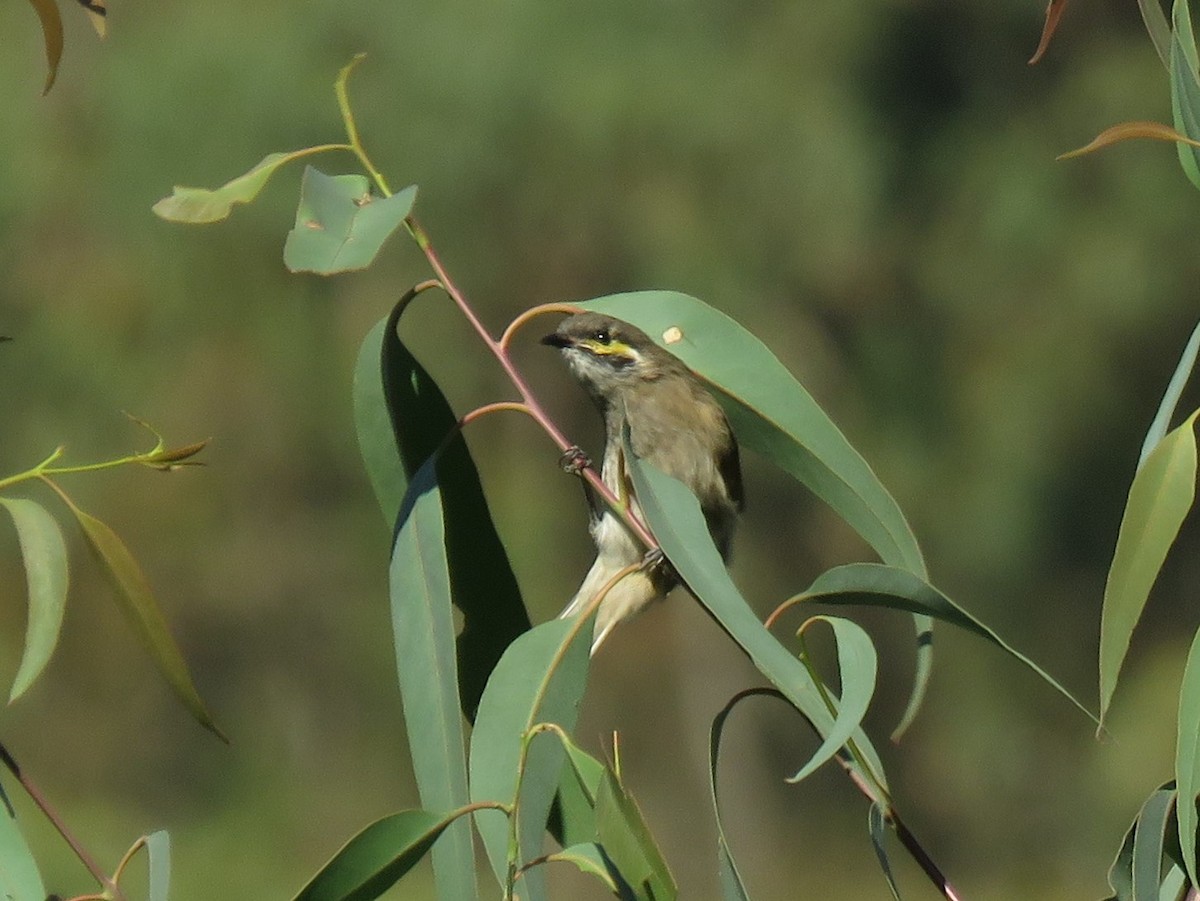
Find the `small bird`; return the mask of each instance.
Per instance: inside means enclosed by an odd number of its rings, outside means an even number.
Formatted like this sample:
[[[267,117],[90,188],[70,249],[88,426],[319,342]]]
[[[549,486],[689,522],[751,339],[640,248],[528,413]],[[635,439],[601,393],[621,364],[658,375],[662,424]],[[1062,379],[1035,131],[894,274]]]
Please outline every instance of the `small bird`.
[[[633,453],[665,473],[683,482],[698,498],[712,537],[723,558],[728,559],[737,515],[745,507],[738,447],[724,412],[691,370],[633,325],[606,315],[586,311],[566,319],[541,343],[561,349],[572,373],[583,385],[605,419],[605,445],[601,476],[605,485],[619,497],[627,497],[630,482],[624,465],[623,434],[627,424]],[[591,511],[590,529],[598,554],[575,596],[559,616],[576,615],[618,571],[643,560],[647,550],[616,514],[600,501],[584,483]],[[597,612],[592,649],[593,655],[615,626],[666,595],[679,581],[668,565],[647,566],[625,576],[608,591]],[[632,511],[642,517],[636,497],[630,497]]]

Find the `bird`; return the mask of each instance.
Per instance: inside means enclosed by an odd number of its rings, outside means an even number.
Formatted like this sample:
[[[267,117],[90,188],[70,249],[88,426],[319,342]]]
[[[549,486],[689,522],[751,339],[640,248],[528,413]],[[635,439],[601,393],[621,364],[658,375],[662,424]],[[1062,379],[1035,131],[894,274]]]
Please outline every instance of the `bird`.
[[[589,311],[568,316],[541,343],[560,349],[570,370],[599,410],[606,426],[601,477],[605,485],[619,498],[629,497],[632,514],[643,519],[624,464],[624,436],[626,428],[634,455],[685,484],[698,499],[711,536],[723,559],[728,562],[737,516],[745,506],[738,445],[725,413],[698,377],[686,365],[632,324],[608,315]],[[590,509],[589,529],[598,553],[576,594],[561,612],[561,619],[578,614],[619,571],[646,559],[647,550],[617,514],[601,501],[584,482]],[[633,570],[608,590],[597,611],[591,651],[594,655],[613,629],[671,592],[679,577],[662,561]],[[563,458],[586,466],[586,455],[572,447]]]

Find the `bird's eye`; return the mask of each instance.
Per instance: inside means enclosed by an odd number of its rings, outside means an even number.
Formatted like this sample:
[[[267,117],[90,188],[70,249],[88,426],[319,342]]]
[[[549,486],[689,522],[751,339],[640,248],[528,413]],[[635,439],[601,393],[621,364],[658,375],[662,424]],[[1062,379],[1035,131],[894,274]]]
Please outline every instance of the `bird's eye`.
[[[605,329],[599,329],[593,333],[593,338],[598,344],[607,345],[612,341],[609,331]]]

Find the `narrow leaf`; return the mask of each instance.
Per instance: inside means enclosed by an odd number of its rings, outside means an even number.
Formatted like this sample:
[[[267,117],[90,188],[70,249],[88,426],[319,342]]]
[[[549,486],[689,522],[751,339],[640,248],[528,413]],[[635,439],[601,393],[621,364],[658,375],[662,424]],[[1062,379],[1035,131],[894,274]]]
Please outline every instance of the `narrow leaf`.
[[[1164,67],[1170,70],[1170,60],[1171,28],[1163,11],[1160,0],[1138,0],[1139,9],[1145,26],[1157,53]]]
[[[10,692],[9,704],[21,696],[40,674],[51,657],[60,633],[68,586],[68,569],[66,545],[61,531],[56,521],[39,503],[28,499],[0,498],[0,505],[7,509],[16,527],[26,575],[29,602],[25,645],[21,661]]]
[[[1138,469],[1141,469],[1150,453],[1167,433],[1183,390],[1195,366],[1197,355],[1200,350],[1200,325],[1196,326],[1187,343],[1162,399],[1155,417],[1144,440],[1138,463]]]
[[[159,830],[145,837],[144,841],[148,856],[148,901],[168,901],[170,881],[170,843],[169,834],[164,830]]]
[[[1132,856],[1132,887],[1133,901],[1158,901],[1163,868],[1165,858],[1164,839],[1172,817],[1176,793],[1168,790],[1160,790],[1153,793],[1143,805],[1138,816]]]
[[[1179,840],[1185,867],[1193,885],[1197,884],[1196,844],[1197,828],[1196,800],[1200,793],[1200,632],[1197,632],[1188,655],[1180,693],[1175,764],[1175,775],[1178,795],[1177,812]]]
[[[883,874],[887,882],[892,896],[895,901],[901,901],[901,896],[890,863],[886,848],[886,840],[887,834],[885,814],[880,804],[876,802],[870,806],[868,827],[870,838]]]
[[[388,526],[394,527],[408,483],[409,474],[402,462],[385,395],[381,371],[383,342],[389,318],[377,322],[362,342],[353,375],[353,407],[360,453],[369,479]],[[454,423],[448,423],[446,429],[452,428]]]
[[[626,453],[634,489],[648,525],[670,563],[691,592],[742,649],[759,669],[809,721],[823,739],[808,766],[815,768],[831,758],[843,743],[835,713],[827,707],[827,696],[813,680],[805,667],[763,626],[734,585],[712,540],[698,502],[686,486],[635,457],[627,444]],[[878,784],[886,788],[881,763],[862,730],[854,732],[856,743],[867,758],[858,772],[867,785]]]
[[[90,22],[100,38],[105,38],[107,33],[107,9],[104,0],[76,0],[87,14]]]
[[[1167,554],[1193,501],[1196,476],[1196,445],[1193,426],[1197,413],[1193,415],[1179,427],[1165,436],[1148,456],[1131,485],[1104,594],[1099,658],[1101,719],[1106,715],[1134,629]]]
[[[1067,4],[1067,0],[1050,0],[1047,7],[1044,26],[1040,40],[1034,54],[1028,61],[1028,65],[1034,65],[1042,59],[1049,46],[1051,39],[1057,28]]]
[[[118,606],[132,627],[135,634],[151,656],[178,698],[198,722],[224,741],[229,741],[213,720],[198,693],[179,647],[171,635],[166,620],[146,578],[127,547],[109,526],[79,508],[60,490],[60,495],[80,525],[89,547],[111,583]]]
[[[1186,873],[1176,865],[1172,865],[1163,880],[1156,901],[1178,901],[1187,883]]]
[[[47,94],[55,82],[62,54],[64,41],[61,17],[55,0],[30,0],[39,18],[43,36],[48,70],[42,93]]]
[[[565,749],[570,767],[564,768],[559,783],[558,790],[548,829],[562,847],[592,842],[596,839],[595,808],[596,798],[606,767],[564,735],[558,735],[559,740]]]
[[[799,631],[804,632],[815,623],[824,623],[833,630],[837,650],[839,677],[841,689],[840,702],[836,724],[826,740],[831,744],[845,745],[862,723],[875,689],[877,668],[877,657],[873,643],[866,631],[850,620],[828,616],[815,616],[806,621]],[[819,763],[813,760],[805,764],[788,782],[798,783],[815,771]]]
[[[151,210],[161,218],[168,221],[196,224],[216,222],[227,218],[235,205],[248,203],[257,196],[274,173],[282,166],[289,162],[312,154],[317,148],[305,148],[297,151],[270,153],[250,170],[216,189],[175,186],[171,195],[156,202]]]
[[[1056,159],[1060,161],[1082,156],[1127,140],[1138,139],[1148,139],[1169,142],[1180,142],[1195,147],[1200,147],[1200,142],[1181,134],[1167,125],[1151,121],[1131,121],[1112,126],[1099,134],[1088,144],[1075,150],[1060,154]]]
[[[1200,140],[1200,77],[1197,73],[1197,53],[1187,0],[1175,0],[1172,17],[1174,25],[1170,44],[1169,67],[1173,119],[1176,130],[1195,140]],[[1179,142],[1176,146],[1182,169],[1193,184],[1200,189],[1200,150]]]
[[[814,492],[866,540],[885,563],[927,576],[919,546],[899,506],[860,455],[811,396],[763,343],[733,320],[695,298],[674,292],[648,291],[602,297],[579,305],[584,308],[602,311],[638,326],[713,386],[742,445],[763,454]],[[927,687],[932,661],[931,622],[919,614],[915,616],[917,663],[909,704],[892,738],[898,738],[915,718]]]
[[[1136,818],[1127,830],[1123,838],[1122,843],[1109,869],[1107,876],[1110,889],[1113,893],[1106,901],[1133,901],[1133,849],[1138,822]]]
[[[46,901],[48,896],[35,861],[17,824],[13,806],[0,785],[0,896],[7,901]]]
[[[586,683],[589,655],[589,637],[576,618],[546,622],[523,634],[510,645],[495,668],[481,699],[470,743],[470,788],[472,801],[498,801],[516,804],[518,853],[517,867],[539,855],[550,809],[559,782],[564,754],[561,743],[544,733],[525,738],[538,723],[553,723],[569,733],[574,725]],[[476,815],[476,825],[499,883],[505,885],[509,865],[509,826],[505,815],[495,810],[480,810]],[[545,897],[542,875],[536,868],[524,874],[522,897]]]
[[[930,584],[907,571],[878,564],[861,563],[834,567],[821,575],[795,600],[812,601],[833,605],[868,605],[924,614],[959,627],[982,637],[1029,668],[1091,719],[1096,719],[1088,709],[1032,660],[1007,643],[995,632]]]
[[[412,868],[434,845],[438,838],[454,821],[459,812],[443,817],[421,810],[407,810],[376,821],[351,838],[296,896],[294,901],[371,901],[381,896]]]
[[[468,804],[465,740],[459,704],[449,570],[445,550],[443,512],[434,459],[430,459],[414,476],[399,515],[389,574],[395,652],[414,772],[423,806],[432,809],[455,809]],[[468,899],[475,896],[474,853],[469,822],[456,823],[433,855],[439,897]]]
[[[596,818],[599,844],[639,901],[674,901],[679,894],[673,877],[650,833],[635,801],[612,770],[607,768],[596,800]]]
[[[362,269],[369,266],[388,237],[400,226],[411,211],[416,195],[416,186],[411,186],[386,199],[370,193],[368,178],[358,174],[329,176],[308,165],[305,170],[295,226],[288,235],[284,250],[284,263],[290,271],[326,274]]]

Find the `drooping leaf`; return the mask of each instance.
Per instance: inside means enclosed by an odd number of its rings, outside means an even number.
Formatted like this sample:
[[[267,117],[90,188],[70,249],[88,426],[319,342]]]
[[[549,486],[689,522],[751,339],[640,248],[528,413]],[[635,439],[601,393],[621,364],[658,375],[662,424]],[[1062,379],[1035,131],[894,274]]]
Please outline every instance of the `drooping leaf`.
[[[1158,901],[1165,857],[1164,840],[1173,815],[1176,793],[1171,791],[1160,790],[1153,793],[1143,805],[1137,819],[1132,858],[1132,889],[1133,901]]]
[[[1179,142],[1200,148],[1200,143],[1180,133],[1167,125],[1151,121],[1130,121],[1113,126],[1103,131],[1090,142],[1082,147],[1059,155],[1056,159],[1060,161],[1082,156],[1127,140],[1138,139],[1148,139],[1169,142]]]
[[[63,28],[60,13],[55,0],[29,0],[39,18],[44,41],[45,53],[47,64],[47,74],[42,93],[47,94],[55,82],[63,50]]]
[[[29,602],[25,645],[21,661],[10,692],[9,703],[22,695],[44,669],[56,646],[62,622],[68,586],[68,569],[66,545],[57,522],[41,505],[32,500],[0,497],[0,505],[7,509],[16,527],[26,573]]]
[[[1049,0],[1047,7],[1044,26],[1039,43],[1033,55],[1028,61],[1028,65],[1034,65],[1042,59],[1058,26],[1067,4],[1067,0]]]
[[[353,376],[353,406],[359,450],[369,479],[388,526],[393,528],[406,490],[410,475],[402,461],[385,395],[382,374],[382,349],[389,318],[385,317],[372,328],[361,344]],[[454,427],[452,422],[445,429]]]
[[[538,723],[555,723],[569,734],[574,725],[587,679],[590,637],[577,618],[546,622],[521,635],[507,649],[494,670],[481,699],[470,743],[470,788],[472,801],[516,802],[518,866],[539,855],[550,810],[562,773],[563,747],[553,736],[544,733],[525,738]],[[498,881],[504,886],[509,868],[509,825],[506,817],[496,810],[480,810],[474,818]],[[522,876],[522,898],[544,898],[544,882],[540,869],[531,869]]]
[[[1170,70],[1170,58],[1171,28],[1163,11],[1160,0],[1138,0],[1139,9],[1145,26],[1157,53],[1164,67]]]
[[[873,643],[866,631],[852,621],[837,617],[817,616],[809,619],[801,626],[801,634],[815,623],[825,623],[833,630],[837,651],[838,669],[841,689],[839,710],[835,728],[826,738],[829,743],[846,744],[861,724],[873,696],[876,683],[877,659]],[[801,782],[818,767],[810,761],[786,781],[793,783]]]
[[[735,321],[693,297],[669,291],[648,291],[608,296],[581,303],[581,307],[608,313],[639,327],[713,386],[741,444],[762,454],[812,490],[867,541],[884,562],[927,577],[921,550],[900,508],[866,462],[804,388],[764,344]],[[892,738],[898,738],[916,716],[927,686],[932,662],[931,621],[916,614],[917,662],[909,704]]]
[[[868,814],[868,822],[870,839],[882,872],[887,883],[892,896],[895,901],[902,901],[898,886],[893,873],[886,847],[887,830],[885,813],[879,802],[871,803]]]
[[[1104,594],[1099,660],[1101,721],[1106,715],[1134,629],[1167,554],[1193,501],[1196,476],[1196,444],[1193,426],[1197,413],[1164,437],[1147,457],[1131,485]]]
[[[565,749],[570,766],[563,769],[548,829],[562,847],[592,842],[596,839],[595,808],[596,798],[606,767],[591,755],[581,749],[566,735],[558,735],[559,740]]]
[[[1197,72],[1197,52],[1187,0],[1175,0],[1172,13],[1173,27],[1170,45],[1169,70],[1173,119],[1176,130],[1194,140],[1200,140],[1200,76]],[[1200,150],[1188,144],[1176,143],[1182,169],[1193,184],[1200,189]]]
[[[87,14],[94,29],[101,38],[107,37],[107,10],[105,0],[76,0]]]
[[[1109,869],[1107,876],[1110,889],[1113,893],[1106,901],[1133,901],[1133,853],[1137,822],[1136,817],[1127,830],[1123,838],[1122,843]]]
[[[198,722],[225,742],[229,740],[216,724],[199,695],[182,654],[170,632],[166,619],[141,569],[124,543],[111,528],[100,520],[83,511],[66,495],[58,492],[80,525],[90,550],[101,565],[114,591],[114,597],[138,639],[150,654],[178,698]]]
[[[1025,665],[1090,718],[1095,719],[1092,713],[1044,670],[1001,638],[998,634],[926,581],[907,571],[879,564],[861,563],[836,567],[823,573],[803,592],[794,599],[833,605],[867,605],[921,613],[951,624],[980,636]]]
[[[1141,469],[1150,453],[1167,433],[1183,390],[1195,366],[1197,355],[1200,351],[1200,325],[1196,326],[1187,343],[1162,399],[1155,417],[1145,437],[1139,458],[1138,469]]]
[[[11,802],[0,784],[0,896],[8,901],[46,901],[47,893],[35,861],[19,828]]]
[[[216,189],[175,186],[171,195],[161,199],[153,205],[152,211],[162,219],[175,222],[198,224],[220,221],[228,217],[235,205],[248,203],[257,196],[274,173],[283,165],[316,152],[317,148],[304,148],[299,151],[270,153],[251,169]]]
[[[635,801],[611,767],[606,769],[596,798],[596,819],[599,844],[639,901],[674,901],[679,894],[673,877],[653,838]]]
[[[594,842],[571,844],[560,851],[547,856],[547,862],[564,862],[572,864],[584,873],[598,878],[617,897],[623,899],[632,899],[636,897],[606,857],[602,848]]]
[[[1196,633],[1188,656],[1180,691],[1175,764],[1175,773],[1178,797],[1177,812],[1179,842],[1186,870],[1193,884],[1197,884],[1196,844],[1197,830],[1196,800],[1200,793],[1200,632]]]
[[[170,882],[170,842],[169,835],[164,829],[145,836],[143,841],[147,850],[148,860],[148,901],[168,901]]]
[[[734,585],[709,534],[704,516],[694,495],[683,484],[635,457],[627,442],[626,457],[634,489],[648,525],[670,563],[691,592],[761,671],[808,720],[823,740],[806,768],[816,768],[831,758],[844,743],[842,725],[827,704],[827,696],[816,684],[805,667],[763,626]],[[851,730],[864,758],[857,770],[866,785],[886,786],[881,763],[862,730]]]
[[[308,165],[305,170],[295,226],[288,234],[284,250],[284,263],[290,271],[329,274],[366,268],[372,262],[385,241],[404,221],[411,211],[416,195],[416,186],[411,186],[387,198],[371,194],[367,177],[357,174],[329,176]]]
[[[349,840],[295,897],[295,901],[371,901],[381,896],[423,858],[437,840],[459,815],[457,811],[447,816],[439,816],[423,810],[407,810],[375,821]]]
[[[434,809],[456,809],[468,803],[465,739],[459,704],[450,579],[444,539],[443,510],[435,460],[431,458],[412,478],[397,521],[398,528],[391,557],[389,581],[395,651],[405,717],[410,736],[410,755],[423,806]],[[453,825],[432,857],[440,897],[475,898],[474,852],[469,822],[465,820]]]

